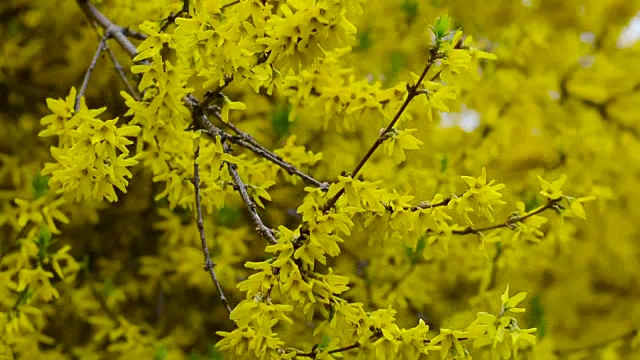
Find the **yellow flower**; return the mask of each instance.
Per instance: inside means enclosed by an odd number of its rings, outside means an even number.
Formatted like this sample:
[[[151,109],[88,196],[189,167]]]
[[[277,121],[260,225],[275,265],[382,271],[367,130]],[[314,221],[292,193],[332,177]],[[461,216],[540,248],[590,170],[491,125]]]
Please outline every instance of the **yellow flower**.
[[[424,144],[410,133],[417,132],[417,129],[398,130],[394,129],[389,133],[389,140],[384,143],[387,154],[393,157],[396,163],[399,164],[406,160],[405,150],[413,150],[417,149]]]
[[[527,292],[521,292],[512,297],[509,297],[509,288],[508,284],[505,291],[501,297],[502,301],[502,313],[509,312],[518,313],[525,312],[525,308],[517,308],[516,306],[522,301],[526,298]]]
[[[566,179],[566,175],[563,174],[559,179],[550,183],[546,180],[539,176],[537,176],[539,182],[542,189],[540,193],[547,198],[551,200],[555,200],[559,199],[563,195],[560,189],[564,183]]]

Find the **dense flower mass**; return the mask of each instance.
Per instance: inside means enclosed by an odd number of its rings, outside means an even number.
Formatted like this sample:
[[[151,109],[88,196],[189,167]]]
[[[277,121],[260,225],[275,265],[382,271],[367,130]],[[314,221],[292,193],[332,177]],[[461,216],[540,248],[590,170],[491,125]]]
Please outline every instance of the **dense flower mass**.
[[[0,5],[0,224],[0,359],[492,359],[633,358],[640,348],[635,219],[640,215],[637,185],[640,161],[640,124],[637,117],[640,44],[626,33],[639,18],[639,0],[474,2],[467,0],[420,1],[312,0],[82,0],[59,2],[32,0]]]

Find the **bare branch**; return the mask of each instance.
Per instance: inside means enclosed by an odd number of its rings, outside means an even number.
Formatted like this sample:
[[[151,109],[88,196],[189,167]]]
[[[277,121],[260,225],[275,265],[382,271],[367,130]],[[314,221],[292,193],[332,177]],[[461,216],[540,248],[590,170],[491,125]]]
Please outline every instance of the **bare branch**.
[[[219,135],[224,137],[224,139],[236,144],[244,147],[258,155],[263,157],[286,170],[290,174],[296,174],[309,183],[324,190],[328,189],[328,184],[319,181],[301,171],[272,152],[257,143],[247,134],[240,131],[239,129],[235,128],[239,137],[237,138],[228,135],[224,136],[222,131],[219,132]],[[88,16],[96,21],[105,29],[111,29],[118,32],[113,33],[112,37],[134,58],[136,54],[136,46],[122,33],[125,29],[115,24],[92,5],[85,0],[77,0],[80,5]],[[191,96],[191,100],[185,98],[186,103],[192,102],[195,98]],[[119,34],[123,36],[115,36]]]
[[[232,309],[222,289],[214,269],[215,265],[210,256],[209,249],[207,244],[204,230],[204,226],[201,203],[200,182],[198,159],[200,150],[198,146],[195,151],[194,158],[194,176],[193,183],[195,188],[196,204],[197,227],[198,227],[203,253],[204,253],[205,263],[204,269],[209,272],[211,278],[218,292],[221,301],[225,307],[228,313],[231,313]]]
[[[230,163],[226,163],[230,174],[234,180],[237,190],[240,194],[247,208],[252,219],[256,226],[256,229],[259,235],[265,237],[270,243],[274,244],[278,243],[270,229],[265,226],[256,210],[256,206],[250,198],[247,191],[246,186],[243,182],[237,171],[237,165]],[[230,147],[222,139],[224,152],[230,152]]]
[[[129,37],[134,38],[139,40],[143,40],[147,39],[148,36],[144,34],[137,31],[133,30],[129,28],[123,28],[122,30],[124,35],[128,36]]]
[[[278,243],[270,229],[266,227],[257,212],[256,206],[249,196],[246,186],[237,172],[237,165],[226,162],[229,173],[233,179],[235,184],[234,188],[239,192],[252,220],[256,226],[256,230],[260,236],[265,237],[270,243],[274,244]],[[230,153],[231,149],[227,142],[231,138],[228,134],[215,126],[211,122],[204,113],[197,99],[191,95],[186,95],[185,100],[191,108],[193,118],[201,128],[203,128],[212,138],[219,137],[225,153]]]
[[[114,23],[103,14],[93,5],[86,0],[76,0],[78,4],[88,18],[98,23],[105,31],[105,36],[112,37],[128,52],[131,57],[135,57],[137,54],[136,46],[129,40],[125,34],[129,32],[126,29]]]
[[[379,136],[369,149],[365,155],[349,175],[355,178],[358,173],[378,148],[388,138],[388,134],[393,128],[412,100],[419,95],[418,89],[437,58],[438,59],[437,48],[432,48],[430,51],[430,57],[418,80],[411,86],[407,85],[407,97],[398,110],[386,128],[382,131],[381,131]],[[330,210],[345,192],[344,187],[323,206],[322,211],[326,212]],[[438,76],[439,72],[431,78],[433,79]]]
[[[251,151],[257,155],[264,158],[285,170],[289,174],[298,176],[308,183],[326,191],[328,190],[329,184],[325,182],[322,182],[296,168],[295,166],[285,161],[284,159],[257,142],[248,134],[240,130],[233,124],[229,122],[224,122],[218,112],[214,112],[213,115],[224,124],[235,132],[237,136],[226,135],[228,140],[233,143],[241,146]]]
[[[237,4],[240,3],[240,0],[236,0],[232,2],[224,5],[220,7],[220,11],[222,11],[227,8]]]
[[[176,14],[172,13],[167,17],[166,22],[160,29],[161,32],[165,31],[168,26],[175,23],[175,20],[182,15],[186,13],[188,16],[189,12],[190,0],[183,0],[183,6]]]
[[[78,112],[80,108],[81,100],[85,93],[88,85],[89,80],[94,69],[100,56],[106,45],[107,35],[104,35],[100,41],[94,56],[86,72],[80,89],[77,94],[75,102],[75,112]]]
[[[461,230],[453,230],[452,234],[458,235],[477,234],[486,231],[502,228],[512,227],[516,223],[522,222],[528,218],[543,212],[548,209],[552,208],[561,201],[562,198],[557,198],[559,199],[550,200],[543,206],[542,206],[536,210],[531,212],[526,215],[521,217],[517,216],[513,217],[509,217],[505,222],[498,224],[481,228],[476,228],[468,227]]]
[[[115,68],[123,82],[127,88],[129,92],[135,100],[140,101],[140,96],[136,89],[133,87],[127,78],[122,66],[117,59],[115,55],[106,42],[105,47],[110,57]]]

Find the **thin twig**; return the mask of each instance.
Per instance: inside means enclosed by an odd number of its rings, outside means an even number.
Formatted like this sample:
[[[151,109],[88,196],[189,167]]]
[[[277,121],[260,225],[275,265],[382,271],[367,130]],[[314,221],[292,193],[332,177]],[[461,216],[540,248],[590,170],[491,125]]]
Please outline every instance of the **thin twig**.
[[[237,171],[237,165],[227,162],[227,166],[230,174],[234,180],[237,190],[240,194],[251,217],[256,226],[256,229],[259,235],[265,237],[270,243],[274,244],[278,243],[270,229],[266,227],[257,212],[255,203],[251,199],[248,194],[246,187]],[[225,152],[230,152],[230,147],[223,141],[223,147]]]
[[[175,20],[179,17],[185,13],[188,14],[189,12],[189,6],[190,0],[183,0],[183,6],[176,14],[172,13],[167,17],[166,22],[162,27],[161,26],[160,32],[164,32],[168,26],[175,23]]]
[[[227,8],[237,4],[240,3],[240,0],[235,0],[237,1],[234,1],[230,3],[224,5],[220,7],[220,11],[222,11]]]
[[[135,57],[137,54],[136,46],[129,40],[125,34],[128,30],[114,23],[103,14],[93,5],[86,0],[76,0],[79,6],[86,15],[98,23],[110,37],[114,38],[128,53],[131,57]]]
[[[86,0],[77,0],[78,4],[88,16],[98,22],[133,58],[137,53],[135,45],[123,34],[123,28],[115,24]],[[246,186],[242,181],[237,171],[237,167],[233,164],[227,163],[228,169],[247,208],[253,221],[256,225],[258,233],[263,236],[272,244],[276,244],[277,241],[270,229],[266,227],[257,213],[255,204],[251,200],[246,190]],[[226,152],[230,151],[230,147],[224,142],[231,139],[227,136],[223,136],[224,132],[213,125],[204,113],[196,98],[191,95],[187,95],[183,100],[191,106],[193,116],[208,133],[212,137],[219,136]]]
[[[11,311],[16,311],[21,304],[22,306],[23,301],[25,300],[30,289],[28,284],[20,293],[18,298],[14,304],[11,309]]]
[[[133,87],[127,78],[122,66],[117,59],[115,55],[106,42],[105,47],[110,57],[115,68],[123,82],[127,88],[129,92],[135,100],[140,101],[140,96],[136,89]]]
[[[199,232],[202,248],[205,260],[205,265],[204,269],[208,271],[213,282],[217,289],[221,301],[225,307],[228,313],[231,313],[232,309],[227,299],[219,282],[214,269],[215,265],[211,259],[205,235],[201,204],[200,181],[198,158],[201,149],[197,146],[194,156],[194,177],[193,182],[195,189],[196,205],[197,225]]]
[[[109,35],[105,34],[100,41],[93,58],[86,72],[80,89],[77,94],[75,102],[75,112],[78,112],[80,109],[81,99],[84,95],[86,91],[88,84],[90,78],[100,56],[102,52],[105,48],[108,36]]]
[[[353,344],[339,348],[327,351],[327,354],[332,354],[344,352],[354,349],[360,348],[361,344],[357,342],[353,343]],[[307,353],[299,353],[295,356],[303,357],[307,357],[310,358],[315,359],[319,353],[316,349],[317,349],[317,344],[312,351]],[[369,339],[375,339],[381,337],[376,335],[372,335]]]
[[[430,51],[430,57],[418,80],[411,86],[407,85],[407,97],[400,107],[387,127],[381,132],[379,136],[369,149],[365,155],[350,174],[351,177],[355,178],[358,173],[374,153],[380,145],[382,145],[387,138],[389,133],[393,128],[412,100],[419,95],[418,89],[437,58],[437,48],[432,48]],[[336,194],[322,207],[322,211],[326,212],[330,210],[345,192],[344,187]]]
[[[296,175],[308,183],[317,187],[325,191],[329,189],[329,184],[325,182],[322,182],[303,172],[293,165],[287,162],[281,157],[274,153],[255,141],[250,135],[242,131],[229,122],[224,123],[219,113],[215,112],[212,114],[219,120],[234,131],[238,135],[234,136],[226,135],[225,138],[233,143],[241,146],[251,151],[257,155],[264,158],[280,167],[290,175]]]
[[[238,132],[239,137],[237,138],[230,136],[220,130],[216,133],[223,139],[244,147],[258,155],[263,157],[286,170],[290,174],[296,174],[309,183],[314,185],[322,189],[328,189],[328,184],[319,181],[301,171],[291,164],[287,162],[264,147],[251,140],[247,141],[248,137],[243,132]],[[91,4],[84,0],[77,0],[80,5],[87,15],[95,20],[105,29],[111,29],[115,31],[112,36],[133,58],[137,54],[135,45],[125,36],[115,36],[122,35],[123,28],[115,24],[105,16]],[[191,99],[185,98],[185,103],[191,103],[195,98],[191,96]],[[254,146],[250,146],[252,142]]]
[[[517,223],[522,222],[528,218],[538,214],[548,209],[552,208],[561,201],[561,198],[557,198],[559,199],[550,200],[543,206],[536,210],[531,212],[524,216],[520,217],[510,217],[503,223],[498,224],[481,228],[476,228],[468,227],[462,230],[453,230],[452,234],[458,235],[477,234],[481,233],[481,232],[510,227]]]
[[[426,209],[430,209],[438,207],[447,206],[453,198],[450,196],[436,203],[431,204],[430,202],[426,201],[420,202],[418,205],[409,207],[404,207],[403,210],[407,211],[411,211],[413,212]]]
[[[234,188],[239,192],[252,220],[256,226],[256,230],[260,236],[265,237],[270,243],[274,244],[278,243],[270,229],[266,227],[257,212],[256,204],[251,199],[247,191],[247,187],[242,180],[238,173],[236,164],[226,162],[227,167],[230,174],[233,179],[235,184]],[[197,100],[191,95],[187,95],[186,99],[192,110],[194,120],[213,138],[219,137],[225,153],[230,153],[231,149],[226,141],[229,140],[229,135],[224,132],[211,123],[207,116],[203,112]]]
[[[137,31],[133,30],[129,28],[123,28],[122,30],[124,35],[140,40],[144,40],[148,38],[148,36],[144,34]]]

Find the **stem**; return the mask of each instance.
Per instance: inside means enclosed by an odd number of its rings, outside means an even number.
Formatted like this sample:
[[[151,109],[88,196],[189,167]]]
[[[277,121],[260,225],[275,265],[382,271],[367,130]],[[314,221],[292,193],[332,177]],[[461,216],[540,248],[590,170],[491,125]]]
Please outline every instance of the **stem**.
[[[76,97],[74,109],[76,113],[80,110],[81,99],[84,95],[86,91],[88,84],[90,78],[100,56],[102,52],[106,46],[106,41],[108,37],[108,34],[105,34],[100,41],[93,58],[86,72],[80,89]]]
[[[195,189],[197,225],[199,232],[202,248],[205,260],[205,270],[209,272],[211,278],[218,292],[221,301],[225,307],[228,313],[231,313],[232,309],[223,291],[214,269],[215,265],[211,258],[205,235],[204,226],[201,203],[199,167],[197,162],[199,155],[200,149],[198,146],[194,155],[194,177],[193,181]]]
[[[552,207],[561,201],[561,198],[558,199],[550,200],[545,205],[534,211],[526,215],[521,217],[511,218],[507,219],[504,223],[494,225],[481,228],[476,228],[468,227],[462,230],[453,230],[452,234],[460,235],[475,234],[485,231],[508,227],[518,222],[522,222],[528,218],[538,214]]]
[[[398,110],[391,121],[379,136],[369,149],[365,155],[351,173],[350,176],[355,178],[358,173],[378,148],[388,138],[388,134],[395,125],[410,103],[419,94],[418,89],[437,58],[437,48],[432,48],[430,51],[430,57],[418,80],[411,86],[407,86],[407,97]],[[331,209],[344,193],[345,189],[343,188],[335,195],[323,206],[322,211],[325,213]]]

